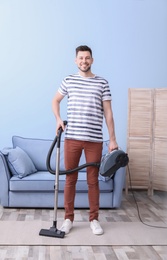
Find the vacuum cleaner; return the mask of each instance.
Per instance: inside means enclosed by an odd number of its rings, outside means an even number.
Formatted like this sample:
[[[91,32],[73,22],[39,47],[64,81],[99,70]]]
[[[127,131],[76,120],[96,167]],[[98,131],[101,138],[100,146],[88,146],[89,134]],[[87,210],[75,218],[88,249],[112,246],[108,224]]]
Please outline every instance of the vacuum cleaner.
[[[55,175],[55,183],[54,187],[55,191],[54,210],[54,216],[53,225],[49,228],[51,229],[41,229],[39,233],[39,235],[44,236],[62,238],[64,238],[65,234],[65,232],[57,229],[57,215],[58,201],[59,179],[59,175],[62,175],[71,173],[71,174],[76,171],[80,171],[80,170],[89,166],[94,166],[99,168],[99,174],[104,177],[107,177],[112,178],[115,174],[118,169],[127,165],[129,161],[128,155],[123,151],[120,149],[115,150],[109,153],[108,153],[102,157],[101,162],[96,162],[86,163],[75,168],[70,170],[62,171],[59,170],[60,160],[60,147],[61,137],[63,130],[64,129],[60,128],[57,135],[54,140],[49,150],[46,161],[47,168],[50,173]],[[52,169],[50,164],[52,152],[57,142],[56,155],[56,169],[54,170]],[[67,125],[67,121],[63,121],[64,125]]]

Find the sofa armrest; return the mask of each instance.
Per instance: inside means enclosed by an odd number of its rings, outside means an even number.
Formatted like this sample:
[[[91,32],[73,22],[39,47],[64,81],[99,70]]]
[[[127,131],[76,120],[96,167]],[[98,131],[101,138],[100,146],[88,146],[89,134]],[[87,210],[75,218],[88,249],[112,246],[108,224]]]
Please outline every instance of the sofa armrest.
[[[8,208],[9,204],[9,183],[11,176],[6,160],[4,155],[0,152],[0,184],[1,182],[0,195],[1,205],[3,206],[7,206]]]
[[[120,207],[120,206],[122,199],[122,193],[125,186],[125,179],[126,173],[125,166],[124,168],[120,168],[119,171],[118,169],[114,177],[114,184],[113,201],[113,207],[116,208]]]

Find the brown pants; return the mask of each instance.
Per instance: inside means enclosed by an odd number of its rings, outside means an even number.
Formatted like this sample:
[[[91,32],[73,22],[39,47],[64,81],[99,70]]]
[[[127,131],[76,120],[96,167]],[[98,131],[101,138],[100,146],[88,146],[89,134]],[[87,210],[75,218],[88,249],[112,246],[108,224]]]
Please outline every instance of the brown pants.
[[[87,163],[94,162],[100,162],[102,153],[102,142],[98,143],[94,142],[81,141],[68,139],[65,139],[64,145],[64,149],[65,165],[66,170],[71,169],[78,167],[79,161],[83,150],[84,150],[86,161]],[[98,220],[99,202],[99,191],[98,172],[98,168],[95,166],[89,166],[87,169],[88,198],[89,200],[90,211],[89,222],[95,219]],[[65,218],[66,219],[74,220],[74,210],[75,190],[76,184],[78,177],[78,172],[74,172],[74,173],[66,175],[66,179],[64,195]]]

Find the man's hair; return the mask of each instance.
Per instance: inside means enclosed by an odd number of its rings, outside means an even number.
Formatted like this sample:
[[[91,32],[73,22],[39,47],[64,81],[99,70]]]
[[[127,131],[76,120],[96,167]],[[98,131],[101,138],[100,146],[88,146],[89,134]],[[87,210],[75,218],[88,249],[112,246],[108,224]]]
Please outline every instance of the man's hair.
[[[78,46],[76,49],[76,57],[79,51],[89,51],[91,55],[92,58],[92,52],[91,48],[85,45],[80,45],[82,46]]]

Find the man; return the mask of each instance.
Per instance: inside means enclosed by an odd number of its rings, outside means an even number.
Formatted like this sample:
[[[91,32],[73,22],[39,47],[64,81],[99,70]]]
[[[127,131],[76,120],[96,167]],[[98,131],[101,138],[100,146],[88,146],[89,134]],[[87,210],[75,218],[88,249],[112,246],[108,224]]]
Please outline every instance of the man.
[[[92,51],[89,47],[84,45],[76,48],[76,57],[75,62],[79,70],[78,74],[70,75],[63,80],[53,100],[52,106],[57,122],[56,132],[61,126],[65,131],[65,127],[60,115],[60,101],[67,95],[68,100],[67,115],[67,119],[68,123],[66,127],[64,147],[65,166],[66,170],[75,168],[78,166],[82,151],[84,150],[86,161],[87,163],[94,162],[100,162],[102,154],[102,144],[103,138],[102,133],[103,113],[104,115],[109,135],[109,151],[111,151],[118,148],[115,135],[113,115],[111,105],[111,96],[108,82],[103,78],[92,73],[91,66],[93,63]],[[91,229],[94,234],[99,235],[103,234],[103,230],[98,220],[99,204],[99,193],[98,172],[98,168],[94,166],[89,166],[87,169],[87,173],[88,195],[90,210],[89,220]],[[75,190],[78,174],[78,172],[66,175],[66,180],[64,194],[65,220],[61,228],[66,234],[71,230],[74,219],[74,210]]]

